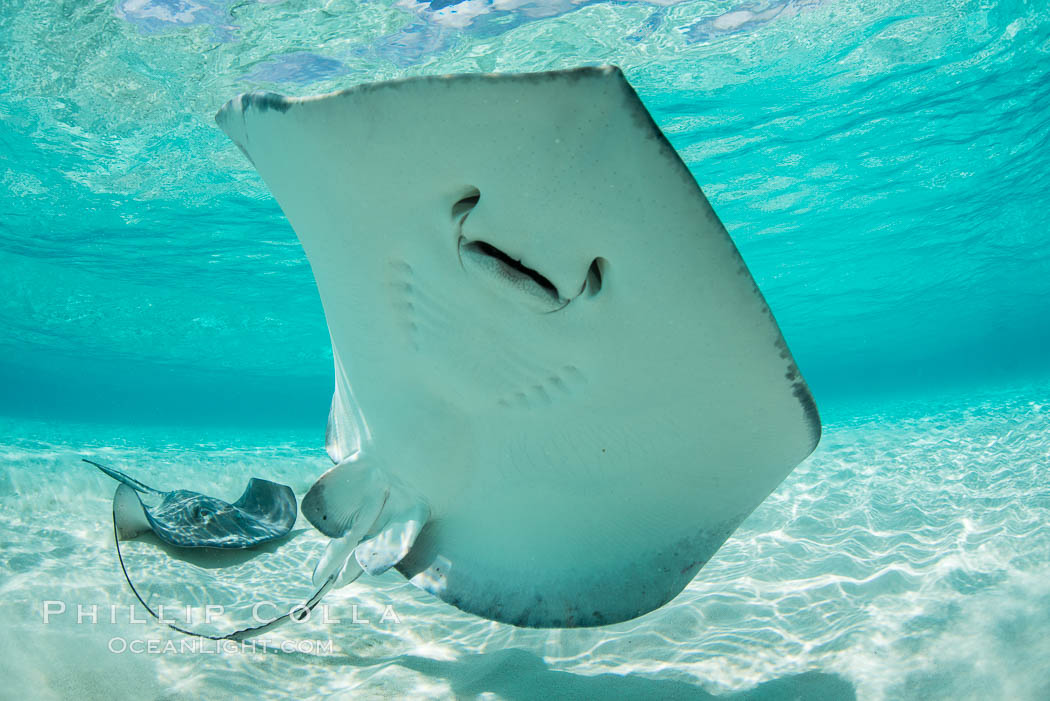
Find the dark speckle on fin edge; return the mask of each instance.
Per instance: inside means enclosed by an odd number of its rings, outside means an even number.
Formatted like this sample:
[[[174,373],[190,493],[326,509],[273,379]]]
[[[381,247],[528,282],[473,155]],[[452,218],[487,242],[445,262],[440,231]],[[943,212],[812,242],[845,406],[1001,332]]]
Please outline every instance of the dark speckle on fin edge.
[[[262,112],[269,110],[274,110],[283,113],[292,107],[293,101],[280,94],[269,92],[256,91],[242,95],[241,98],[242,109],[246,110],[250,108],[256,109]]]

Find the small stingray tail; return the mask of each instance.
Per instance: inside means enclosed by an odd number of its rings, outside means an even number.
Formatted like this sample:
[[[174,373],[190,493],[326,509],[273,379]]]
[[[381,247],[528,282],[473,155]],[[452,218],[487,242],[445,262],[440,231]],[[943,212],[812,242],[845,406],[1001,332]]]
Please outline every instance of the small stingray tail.
[[[118,481],[139,492],[145,493],[162,494],[164,493],[146,485],[117,470],[102,465],[87,459],[82,459],[83,462],[93,465],[109,476]]]
[[[165,620],[154,611],[138,591],[131,579],[124,561],[120,545],[121,538],[120,534],[118,505],[115,499],[113,520],[114,530],[114,540],[119,562],[124,578],[135,597],[150,615],[168,627],[180,633],[211,640],[230,640],[237,641],[246,640],[273,629],[287,622],[299,622],[308,618],[312,611],[336,582],[338,572],[330,576],[311,596],[307,601],[292,608],[289,612],[255,626],[237,630],[226,634],[209,634],[186,629]]]

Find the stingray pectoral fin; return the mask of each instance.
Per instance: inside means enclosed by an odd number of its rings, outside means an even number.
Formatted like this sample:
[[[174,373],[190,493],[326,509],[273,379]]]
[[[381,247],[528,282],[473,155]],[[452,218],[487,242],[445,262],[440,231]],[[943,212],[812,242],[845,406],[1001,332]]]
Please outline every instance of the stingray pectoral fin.
[[[123,540],[129,540],[152,529],[143,505],[135,489],[122,482],[118,485],[114,495],[113,506],[114,523],[118,539]]]
[[[429,507],[424,503],[417,501],[409,506],[407,510],[393,516],[375,536],[360,543],[355,550],[356,559],[365,572],[371,575],[381,574],[401,561],[408,553],[430,515]]]
[[[253,477],[240,497],[232,506],[253,517],[257,529],[271,532],[271,538],[280,537],[290,532],[297,518],[297,504],[295,494],[289,486]]]

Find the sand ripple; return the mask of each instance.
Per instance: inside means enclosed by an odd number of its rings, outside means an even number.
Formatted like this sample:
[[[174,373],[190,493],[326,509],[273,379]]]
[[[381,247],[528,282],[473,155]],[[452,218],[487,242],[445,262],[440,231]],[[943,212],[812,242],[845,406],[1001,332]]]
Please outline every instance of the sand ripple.
[[[1042,633],[1050,626],[1050,491],[1045,478],[1050,449],[1050,397],[1043,387],[982,397],[833,410],[821,447],[745,523],[685,591],[666,607],[634,621],[599,629],[564,631],[521,630],[462,614],[389,574],[332,594],[330,612],[343,623],[327,626],[316,620],[272,635],[277,652],[203,651],[174,654],[117,654],[108,650],[113,638],[181,642],[182,637],[153,625],[108,620],[110,603],[126,606],[131,598],[116,569],[109,520],[110,480],[76,462],[81,454],[110,462],[161,488],[205,486],[218,496],[235,497],[250,474],[289,482],[299,495],[328,463],[308,436],[217,435],[202,443],[190,433],[6,422],[0,447],[1,561],[0,599],[9,622],[0,636],[0,654],[16,672],[9,684],[35,698],[108,697],[116,690],[146,698],[191,698],[222,693],[281,699],[289,694],[327,698],[441,697],[536,698],[708,698],[937,699],[1050,699],[1050,639]],[[254,595],[291,603],[309,589],[308,569],[322,541],[305,523],[303,531],[280,551],[226,568],[167,560],[146,544],[130,543],[126,555],[156,599],[226,602],[242,617]],[[99,624],[76,623],[75,604],[100,604]],[[43,601],[66,601],[70,611],[42,625]]]

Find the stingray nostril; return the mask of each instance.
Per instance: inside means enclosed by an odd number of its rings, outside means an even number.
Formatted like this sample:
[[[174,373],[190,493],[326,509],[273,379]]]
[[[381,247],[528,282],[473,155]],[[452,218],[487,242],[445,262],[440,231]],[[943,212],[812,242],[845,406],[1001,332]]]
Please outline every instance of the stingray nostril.
[[[459,222],[477,205],[480,199],[480,191],[475,187],[469,187],[461,198],[453,204],[451,211],[451,216],[453,220]]]
[[[597,256],[592,262],[587,272],[586,283],[586,289],[588,296],[595,296],[602,288],[605,271],[607,267],[607,261],[603,258]]]

